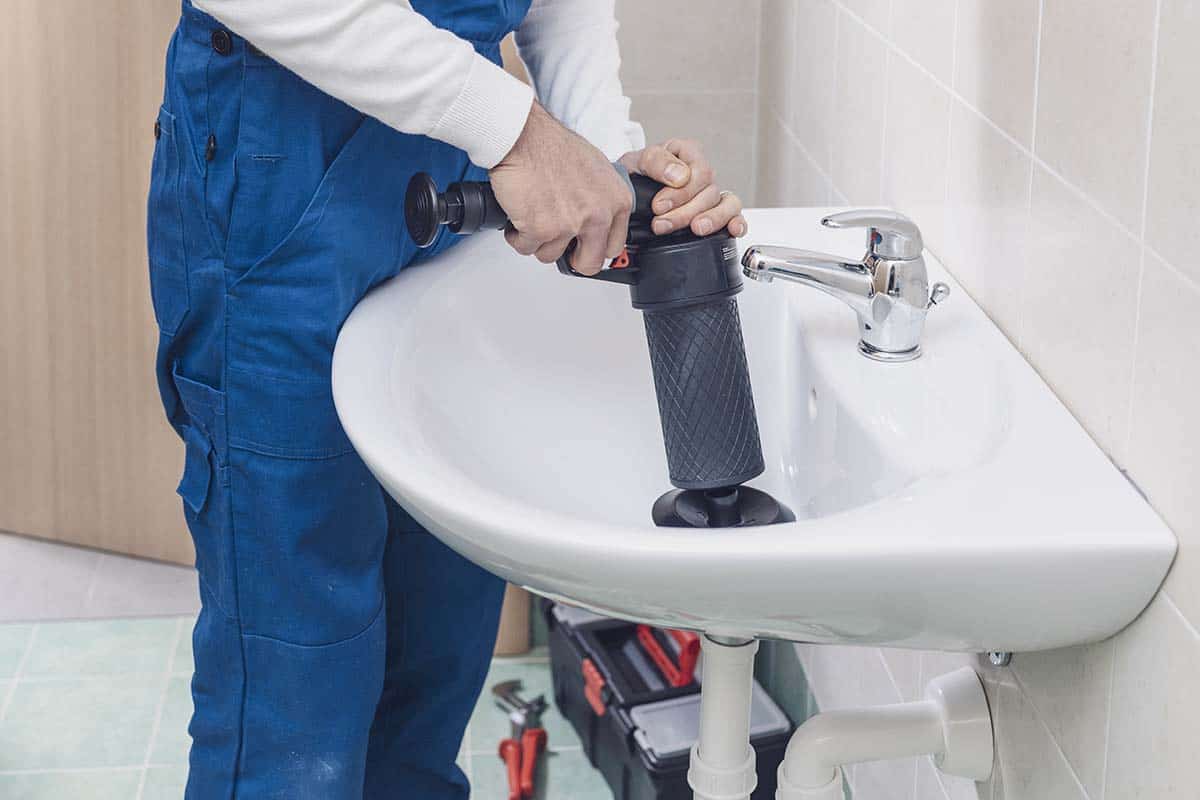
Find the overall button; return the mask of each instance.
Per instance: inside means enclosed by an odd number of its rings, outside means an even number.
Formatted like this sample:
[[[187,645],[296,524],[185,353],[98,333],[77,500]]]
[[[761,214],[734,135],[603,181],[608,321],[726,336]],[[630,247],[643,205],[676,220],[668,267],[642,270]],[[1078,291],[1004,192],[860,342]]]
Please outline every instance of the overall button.
[[[228,55],[232,52],[232,40],[229,32],[223,29],[217,29],[212,34],[211,40],[213,49],[219,54],[223,56]]]

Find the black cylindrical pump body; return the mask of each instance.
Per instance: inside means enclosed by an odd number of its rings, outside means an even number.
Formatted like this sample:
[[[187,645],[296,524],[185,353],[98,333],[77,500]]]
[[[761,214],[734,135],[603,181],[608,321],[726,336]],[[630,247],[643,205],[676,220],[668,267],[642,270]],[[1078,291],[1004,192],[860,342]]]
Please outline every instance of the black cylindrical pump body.
[[[594,276],[583,276],[571,269],[567,256],[559,261],[560,272],[629,285],[632,305],[643,313],[671,483],[683,490],[714,490],[737,486],[761,474],[765,468],[735,294],[742,290],[742,277],[735,240],[725,230],[703,237],[686,230],[659,237],[650,231],[651,201],[662,185],[642,176],[631,175],[635,201],[627,238],[628,267],[607,269]],[[419,246],[431,244],[438,225],[447,225],[457,234],[502,227],[508,222],[487,183],[457,183],[440,195],[427,176],[417,175],[410,184],[406,204],[409,229]]]

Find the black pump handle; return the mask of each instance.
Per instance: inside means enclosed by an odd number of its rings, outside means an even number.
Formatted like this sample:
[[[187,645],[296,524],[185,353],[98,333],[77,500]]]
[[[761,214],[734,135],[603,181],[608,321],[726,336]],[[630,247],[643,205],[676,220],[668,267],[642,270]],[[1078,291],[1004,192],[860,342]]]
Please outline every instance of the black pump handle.
[[[441,225],[446,225],[456,234],[470,234],[482,229],[504,229],[509,223],[508,217],[496,199],[490,182],[454,182],[442,193],[437,192],[435,182],[425,173],[418,173],[410,181],[404,202],[408,229],[419,248],[431,246]],[[634,201],[630,216],[631,227],[637,222],[647,223],[653,216],[652,203],[654,198],[665,185],[639,174],[629,174],[623,165],[615,161],[613,166],[630,187]],[[624,255],[616,261],[614,266],[590,276],[578,272],[570,265],[569,257],[575,246],[574,240],[557,262],[559,271],[564,274],[626,284],[636,283],[636,266],[628,266],[628,259]]]

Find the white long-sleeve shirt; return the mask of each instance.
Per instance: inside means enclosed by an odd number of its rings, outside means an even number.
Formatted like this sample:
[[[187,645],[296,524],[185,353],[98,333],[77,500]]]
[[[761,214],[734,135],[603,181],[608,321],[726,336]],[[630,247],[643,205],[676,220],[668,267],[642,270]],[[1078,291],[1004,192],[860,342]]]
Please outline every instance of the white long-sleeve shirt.
[[[193,0],[194,4],[319,89],[403,132],[430,136],[463,149],[474,163],[489,169],[506,155],[522,131],[535,92],[475,51],[472,45],[446,30],[436,27],[403,0]],[[614,0],[535,0],[515,37],[541,103],[561,122],[589,140],[611,159],[644,146],[643,129],[629,119],[629,103],[620,86]]]

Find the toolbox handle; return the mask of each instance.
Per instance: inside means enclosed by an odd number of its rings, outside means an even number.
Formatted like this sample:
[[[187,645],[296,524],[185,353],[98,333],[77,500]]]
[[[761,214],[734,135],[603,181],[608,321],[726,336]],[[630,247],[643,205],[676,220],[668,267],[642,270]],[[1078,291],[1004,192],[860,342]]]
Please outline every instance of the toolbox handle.
[[[680,647],[678,665],[674,662],[656,638],[653,629],[647,625],[639,624],[636,631],[638,641],[660,670],[670,686],[678,688],[690,685],[693,681],[700,650],[700,641],[698,635],[692,632],[675,630],[665,631]]]

